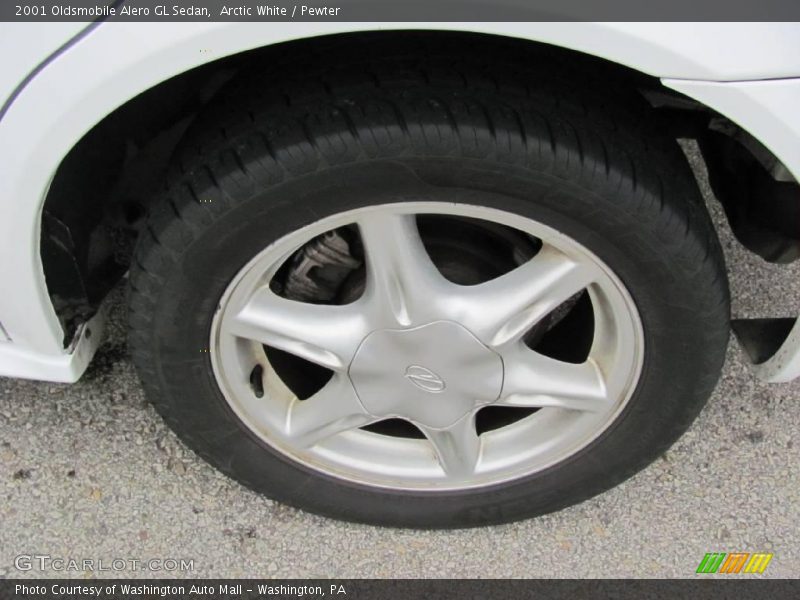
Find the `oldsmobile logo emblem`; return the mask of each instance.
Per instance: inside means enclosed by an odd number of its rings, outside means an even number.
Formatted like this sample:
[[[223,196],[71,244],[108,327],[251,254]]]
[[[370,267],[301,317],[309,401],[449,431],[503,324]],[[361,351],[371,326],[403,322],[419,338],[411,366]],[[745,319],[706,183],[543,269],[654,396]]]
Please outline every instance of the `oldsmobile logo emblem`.
[[[413,384],[417,387],[427,392],[434,393],[442,392],[446,387],[445,382],[437,375],[428,368],[418,365],[411,365],[406,368],[404,376]]]

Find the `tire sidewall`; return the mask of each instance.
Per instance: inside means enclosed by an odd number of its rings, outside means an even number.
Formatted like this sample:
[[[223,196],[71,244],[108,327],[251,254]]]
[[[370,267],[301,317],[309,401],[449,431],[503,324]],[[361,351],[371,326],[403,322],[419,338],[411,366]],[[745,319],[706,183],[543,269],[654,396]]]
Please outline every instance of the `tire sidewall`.
[[[513,520],[562,508],[613,486],[647,464],[673,442],[698,413],[710,391],[707,373],[721,364],[719,342],[697,334],[722,325],[707,322],[708,315],[693,308],[707,300],[710,293],[682,274],[693,266],[678,261],[658,229],[652,226],[634,190],[602,181],[557,177],[552,174],[480,159],[451,158],[367,160],[325,169],[269,187],[222,214],[188,245],[162,287],[153,320],[152,350],[157,366],[161,399],[156,406],[188,445],[221,470],[271,498],[340,518],[384,524],[429,527],[472,526]],[[231,280],[256,254],[285,235],[325,217],[364,206],[422,200],[479,205],[506,211],[544,224],[579,242],[602,260],[625,285],[639,311],[644,331],[644,363],[638,385],[625,409],[601,435],[577,453],[550,468],[504,484],[456,492],[393,491],[338,480],[290,460],[252,433],[233,413],[215,381],[209,355],[210,327],[220,300]]]

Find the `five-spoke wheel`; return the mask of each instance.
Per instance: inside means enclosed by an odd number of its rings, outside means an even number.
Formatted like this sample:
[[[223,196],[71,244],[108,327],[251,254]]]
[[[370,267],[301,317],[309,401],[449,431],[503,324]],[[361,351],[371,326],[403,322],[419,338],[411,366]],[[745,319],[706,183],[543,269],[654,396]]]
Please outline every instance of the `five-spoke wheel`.
[[[535,472],[581,449],[604,430],[627,401],[639,375],[644,344],[636,306],[616,276],[590,251],[543,224],[501,211],[468,205],[417,202],[370,207],[329,217],[276,241],[239,272],[224,295],[211,332],[212,361],[226,398],[238,416],[267,443],[312,468],[361,483],[431,490],[480,486]],[[451,282],[429,253],[417,223],[419,216],[439,216],[441,227],[468,218],[477,226],[510,228],[529,239],[536,252],[497,277],[470,286]],[[351,231],[349,251],[365,262],[361,295],[345,304],[303,302],[282,296],[274,281],[291,257],[317,238],[345,227]],[[544,335],[558,324],[550,317],[562,307],[568,317],[584,295],[591,306],[590,317],[582,323],[592,341],[585,355],[570,363],[532,347],[528,335],[545,321]],[[300,399],[271,363],[269,349],[276,349],[330,371],[330,378],[308,398]],[[518,418],[479,434],[475,417],[486,407],[520,408]],[[424,434],[424,439],[364,430],[365,426],[391,419],[404,419]],[[254,388],[251,375],[255,367],[259,380]]]
[[[460,527],[506,522],[563,508],[609,489],[649,464],[685,431],[706,401],[720,372],[729,333],[728,293],[722,256],[695,181],[676,142],[628,81],[592,88],[590,72],[571,79],[552,63],[499,46],[492,52],[441,46],[408,31],[395,47],[332,41],[331,49],[299,67],[290,61],[244,67],[193,120],[177,152],[174,173],[150,211],[130,272],[131,351],[151,401],[185,443],[218,469],[268,497],[325,515],[369,523],[421,527]]]

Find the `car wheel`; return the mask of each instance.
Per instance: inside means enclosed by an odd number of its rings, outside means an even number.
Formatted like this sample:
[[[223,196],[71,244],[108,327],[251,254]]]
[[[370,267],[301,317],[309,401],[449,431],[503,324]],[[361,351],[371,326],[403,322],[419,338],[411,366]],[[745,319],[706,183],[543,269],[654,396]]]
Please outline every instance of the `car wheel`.
[[[728,292],[720,249],[692,176],[678,148],[633,97],[614,107],[602,92],[582,95],[554,80],[524,86],[525,75],[494,74],[496,86],[470,86],[469,64],[452,73],[438,69],[409,85],[405,71],[371,58],[370,76],[351,67],[346,78],[333,69],[305,75],[319,86],[263,84],[253,75],[242,75],[196,120],[164,196],[155,205],[139,242],[130,279],[130,335],[133,357],[150,398],[172,428],[193,449],[220,470],[269,497],[336,518],[399,526],[456,527],[497,523],[545,513],[581,501],[624,480],[656,458],[689,426],[709,395],[721,369],[728,336]]]

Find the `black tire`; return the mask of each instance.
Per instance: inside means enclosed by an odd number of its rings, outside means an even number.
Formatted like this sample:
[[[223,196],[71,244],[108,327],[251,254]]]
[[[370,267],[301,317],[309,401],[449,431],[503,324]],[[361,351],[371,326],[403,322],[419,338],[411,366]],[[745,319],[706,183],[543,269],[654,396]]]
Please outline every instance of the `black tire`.
[[[301,81],[280,71],[244,73],[199,117],[187,137],[164,197],[154,205],[137,247],[130,279],[130,338],[133,358],[150,400],[186,444],[221,471],[271,498],[335,518],[388,525],[432,528],[486,525],[531,517],[579,502],[622,482],[655,459],[685,431],[702,408],[720,374],[729,333],[729,303],[725,270],[718,242],[690,170],[675,141],[663,133],[649,107],[627,93],[603,91],[587,82],[579,91],[567,78],[512,65],[486,66],[480,58],[404,57],[355,60],[346,68],[322,64],[304,69]],[[522,479],[469,492],[414,493],[366,487],[320,475],[280,455],[251,434],[230,409],[217,386],[207,352],[211,321],[223,291],[240,268],[272,241],[322,217],[364,205],[400,201],[423,192],[431,199],[465,199],[539,220],[570,235],[603,259],[626,285],[641,313],[647,354],[638,387],[622,415],[596,440],[566,461]]]

